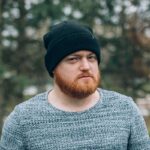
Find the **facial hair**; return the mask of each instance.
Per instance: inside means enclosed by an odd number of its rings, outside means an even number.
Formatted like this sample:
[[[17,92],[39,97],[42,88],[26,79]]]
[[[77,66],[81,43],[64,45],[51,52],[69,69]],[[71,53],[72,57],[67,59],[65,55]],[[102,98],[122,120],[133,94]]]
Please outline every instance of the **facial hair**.
[[[77,78],[73,80],[69,80],[64,77],[57,71],[55,73],[55,81],[56,83],[59,87],[62,92],[69,96],[80,99],[83,98],[87,97],[96,91],[96,90],[100,84],[100,72],[97,73],[97,75],[93,75],[87,72],[85,72],[76,77]],[[83,81],[80,81],[83,79],[81,78],[86,76],[89,76],[90,79],[84,81],[84,78]]]

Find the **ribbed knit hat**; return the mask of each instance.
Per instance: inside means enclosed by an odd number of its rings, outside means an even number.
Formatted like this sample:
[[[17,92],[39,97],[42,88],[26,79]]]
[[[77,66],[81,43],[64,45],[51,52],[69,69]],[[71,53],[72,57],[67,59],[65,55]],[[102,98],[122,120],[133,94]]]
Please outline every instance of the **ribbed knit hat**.
[[[93,34],[92,29],[86,26],[78,24],[78,23],[70,21],[65,21],[63,22],[62,22],[53,26],[49,32],[43,36],[44,44],[45,47],[47,51],[45,57],[45,65],[51,77],[53,77],[53,73],[52,73],[55,68],[63,58],[72,53],[82,50],[87,50],[91,51],[95,53],[97,57],[98,63],[100,63],[100,47],[97,40],[96,39]]]

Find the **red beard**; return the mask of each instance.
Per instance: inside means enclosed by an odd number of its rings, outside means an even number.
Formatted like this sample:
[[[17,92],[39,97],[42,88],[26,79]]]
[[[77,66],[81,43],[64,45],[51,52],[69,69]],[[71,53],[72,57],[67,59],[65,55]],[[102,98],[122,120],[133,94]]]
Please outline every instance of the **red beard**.
[[[61,75],[60,74],[57,70],[55,73],[55,80],[57,84],[63,93],[64,93],[72,97],[82,99],[80,98],[84,98],[90,95],[95,92],[97,88],[100,84],[100,75],[99,72],[95,78],[93,75],[92,75],[88,73],[83,73],[77,77],[74,81],[71,81],[67,79]],[[89,76],[89,78],[82,78],[86,76]]]

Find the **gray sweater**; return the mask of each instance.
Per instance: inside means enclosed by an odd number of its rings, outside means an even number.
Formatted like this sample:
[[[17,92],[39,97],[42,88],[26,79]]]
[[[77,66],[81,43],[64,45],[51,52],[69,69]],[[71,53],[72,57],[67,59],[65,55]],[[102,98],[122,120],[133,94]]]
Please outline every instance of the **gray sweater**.
[[[8,116],[6,120],[3,128],[2,135],[0,143],[0,150],[150,150],[150,141],[144,120],[135,104],[132,99],[128,97],[115,92],[98,89],[100,93],[101,98],[97,104],[91,108],[85,111],[81,112],[66,112],[58,109],[49,104],[47,99],[48,95],[48,92],[43,93],[36,96],[16,106],[13,112]]]

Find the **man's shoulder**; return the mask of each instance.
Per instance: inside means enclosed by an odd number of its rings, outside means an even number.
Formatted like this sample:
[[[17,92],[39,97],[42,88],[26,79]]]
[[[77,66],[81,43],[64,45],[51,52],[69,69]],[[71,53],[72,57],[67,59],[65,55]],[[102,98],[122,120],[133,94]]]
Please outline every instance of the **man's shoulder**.
[[[135,103],[131,97],[120,93],[115,91],[111,91],[103,89],[101,89],[101,92],[103,100],[106,105],[110,105],[118,107],[129,107],[133,106],[134,108]]]
[[[46,101],[47,92],[42,93],[38,94],[23,102],[15,106],[14,110],[12,111],[15,112],[17,114],[19,114],[19,116],[22,115],[24,116],[25,115],[31,114],[35,112],[36,112],[36,109],[38,112],[38,109],[42,108],[43,104],[44,106]]]
[[[100,89],[100,90],[103,95],[103,96],[111,98],[115,97],[116,99],[116,97],[119,98],[128,98],[130,97],[126,95],[118,92],[104,89]]]
[[[31,106],[40,105],[41,103],[46,101],[47,92],[43,92],[43,93],[38,94],[34,96],[27,100],[26,100],[23,102],[17,105],[17,107],[19,107],[23,108],[29,106]]]
[[[20,127],[24,127],[22,125],[29,123],[32,118],[36,117],[39,111],[40,114],[40,110],[43,109],[42,107],[46,106],[44,105],[46,101],[46,97],[47,93],[46,95],[47,92],[44,93],[38,94],[35,96],[15,106],[14,110],[6,117],[5,122],[4,128],[5,130],[9,130],[10,127],[15,129],[16,130],[15,128],[18,127],[16,128]]]

